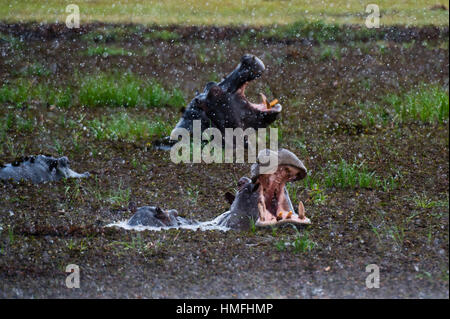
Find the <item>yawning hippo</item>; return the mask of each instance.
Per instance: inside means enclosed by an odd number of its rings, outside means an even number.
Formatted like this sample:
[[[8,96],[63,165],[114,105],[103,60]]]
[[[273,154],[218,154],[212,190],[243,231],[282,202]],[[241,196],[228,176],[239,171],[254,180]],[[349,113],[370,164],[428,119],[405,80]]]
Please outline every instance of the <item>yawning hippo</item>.
[[[30,156],[10,164],[0,165],[0,179],[17,181],[24,180],[30,181],[34,183],[38,183],[50,181],[56,181],[65,178],[79,178],[88,177],[89,173],[87,172],[80,174],[70,169],[69,165],[69,161],[67,157],[56,158],[44,155],[39,155],[35,156]]]
[[[213,82],[209,82],[205,87],[202,93],[197,94],[190,103],[172,132],[179,128],[183,128],[192,133],[193,127],[193,120],[200,120],[202,133],[206,128],[213,127],[219,129],[223,135],[226,128],[241,128],[244,130],[248,128],[264,128],[274,122],[282,109],[281,105],[275,100],[269,104],[264,94],[260,93],[262,100],[259,104],[253,103],[248,100],[245,95],[245,89],[249,82],[261,76],[265,68],[264,63],[257,57],[253,55],[247,54],[242,57],[239,65],[227,76],[219,83]],[[164,143],[173,145],[174,141],[167,140]],[[160,146],[159,141],[156,145]]]
[[[257,161],[251,168],[251,178],[243,177],[239,180],[237,194],[234,196],[227,192],[226,198],[232,203],[230,210],[217,217],[213,221],[203,222],[231,229],[245,230],[250,228],[252,219],[257,227],[273,226],[285,223],[300,224],[309,224],[310,220],[305,215],[303,203],[299,202],[298,214],[294,209],[285,186],[287,182],[296,181],[306,177],[307,172],[302,162],[291,152],[285,149],[281,149],[277,152],[265,149],[259,153]],[[169,210],[165,211],[157,207],[151,206],[140,207],[127,223],[128,226],[174,227],[193,226],[201,226],[202,222],[190,221],[178,216],[176,210]],[[266,169],[261,160],[262,156],[276,156],[279,164],[273,169]]]
[[[261,151],[258,156],[257,163],[253,164],[251,168],[251,178],[243,177],[238,182],[238,190],[235,198],[227,197],[232,203],[230,210],[223,214],[219,224],[230,228],[239,229],[245,229],[250,227],[251,220],[254,220],[256,226],[271,226],[284,223],[303,224],[309,224],[310,220],[306,218],[303,203],[299,202],[298,215],[295,211],[292,204],[285,186],[287,182],[297,181],[306,177],[307,171],[302,162],[298,159],[296,155],[285,149],[281,149],[277,152],[266,150]],[[261,163],[261,157],[270,156],[278,156],[278,164],[276,168],[266,171]]]

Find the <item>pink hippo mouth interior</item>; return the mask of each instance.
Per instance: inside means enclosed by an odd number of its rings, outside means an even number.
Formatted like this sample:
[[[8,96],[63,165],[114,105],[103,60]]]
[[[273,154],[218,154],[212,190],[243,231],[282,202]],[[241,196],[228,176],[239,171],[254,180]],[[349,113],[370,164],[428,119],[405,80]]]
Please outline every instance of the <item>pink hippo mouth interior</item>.
[[[245,90],[248,85],[251,81],[246,81],[248,82],[245,82],[240,86],[236,92],[248,106],[248,107],[256,110],[261,112],[265,112],[278,113],[282,111],[282,106],[279,104],[277,99],[276,99],[271,102],[268,101],[266,97],[263,93],[259,93],[259,94],[261,98],[261,102],[259,103],[253,103],[249,101],[245,95]]]
[[[286,183],[296,180],[300,171],[300,169],[290,165],[279,165],[276,171],[271,174],[263,174],[258,177],[259,187],[258,192],[259,190],[258,210],[259,216],[256,222],[256,226],[270,226],[283,223],[306,224],[310,224],[310,220],[305,217],[305,213],[303,204],[301,201],[299,204],[298,214],[296,213],[291,204],[289,196],[285,190]]]

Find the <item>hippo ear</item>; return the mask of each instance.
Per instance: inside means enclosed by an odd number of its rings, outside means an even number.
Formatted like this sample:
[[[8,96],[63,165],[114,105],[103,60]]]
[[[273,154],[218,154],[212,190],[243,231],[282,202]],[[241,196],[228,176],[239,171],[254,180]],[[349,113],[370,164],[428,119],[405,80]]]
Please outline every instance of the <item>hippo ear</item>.
[[[234,202],[235,196],[229,192],[226,192],[224,196],[225,196],[225,198],[228,202],[230,205]]]

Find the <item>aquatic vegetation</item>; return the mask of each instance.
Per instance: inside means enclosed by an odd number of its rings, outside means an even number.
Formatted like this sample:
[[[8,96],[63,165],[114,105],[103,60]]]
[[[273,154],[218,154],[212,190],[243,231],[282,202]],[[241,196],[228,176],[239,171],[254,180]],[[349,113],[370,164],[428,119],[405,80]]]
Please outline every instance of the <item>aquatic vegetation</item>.
[[[110,117],[103,117],[99,119],[94,119],[88,122],[87,126],[88,126],[97,140],[109,140],[113,141],[120,140],[129,142],[146,141],[150,140],[154,138],[159,138],[170,135],[170,131],[172,130],[172,124],[156,118],[151,120],[139,119],[131,117],[126,113],[121,113],[123,114],[114,115]]]
[[[180,90],[176,89],[169,91],[165,90],[162,86],[155,81],[151,80],[144,80],[132,74],[118,75],[120,74],[100,74],[96,75],[83,77],[78,98],[81,105],[97,107],[100,106],[108,106],[117,107],[119,106],[132,107],[138,106],[149,107],[172,106],[179,107],[184,105],[184,98]]]
[[[436,122],[441,123],[448,120],[449,116],[449,92],[441,87],[434,85],[421,84],[417,88],[407,92],[403,95],[399,95],[393,94],[386,97],[386,101],[390,107],[394,109],[396,116],[396,120],[400,122],[413,121],[417,120],[426,123],[432,123]]]
[[[105,58],[109,56],[131,56],[135,54],[132,51],[126,50],[123,48],[104,46],[91,46],[93,47],[88,47],[86,54],[89,56],[101,56]]]
[[[313,241],[310,236],[308,231],[299,232],[296,228],[296,234],[293,240],[289,239],[281,239],[274,243],[277,250],[281,251],[289,249],[295,253],[303,253],[308,252],[312,250],[317,247],[317,243]]]
[[[372,126],[378,124],[386,125],[391,122],[400,123],[414,122],[414,121],[427,124],[447,122],[449,117],[449,95],[448,90],[438,85],[422,83],[416,87],[402,94],[390,94],[383,97],[383,103],[371,103],[361,104],[360,107],[365,116],[361,120],[363,125]]]
[[[147,33],[143,33],[144,40],[145,39],[155,40],[170,41],[175,41],[181,38],[181,37],[177,32],[166,30],[151,30],[153,31]]]

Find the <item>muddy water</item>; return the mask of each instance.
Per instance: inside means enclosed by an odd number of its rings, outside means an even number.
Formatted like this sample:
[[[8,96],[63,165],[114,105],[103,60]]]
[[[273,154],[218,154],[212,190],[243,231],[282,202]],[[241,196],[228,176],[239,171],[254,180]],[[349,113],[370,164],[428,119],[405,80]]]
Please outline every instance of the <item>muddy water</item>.
[[[37,61],[52,71],[45,77],[33,76],[31,81],[48,86],[79,87],[73,75],[114,70],[130,70],[144,77],[155,78],[168,88],[179,86],[188,100],[210,80],[227,74],[244,53],[249,52],[262,57],[268,72],[249,86],[247,95],[255,101],[258,92],[264,92],[269,99],[279,98],[284,110],[275,124],[281,130],[280,145],[293,151],[304,163],[311,175],[317,177],[319,190],[301,183],[293,185],[291,199],[296,202],[301,199],[313,224],[299,231],[317,245],[310,251],[295,252],[291,247],[299,235],[293,228],[264,229],[253,232],[222,231],[214,228],[197,231],[178,229],[130,231],[121,227],[104,227],[113,223],[121,225],[133,215],[134,208],[146,205],[163,205],[177,210],[182,217],[192,220],[210,221],[230,208],[222,195],[235,190],[237,180],[250,172],[248,164],[173,164],[168,153],[148,148],[149,141],[96,140],[89,128],[88,121],[115,114],[126,113],[133,117],[152,120],[156,117],[176,123],[181,112],[173,108],[91,108],[87,107],[55,108],[32,100],[26,108],[15,108],[7,103],[1,104],[1,117],[6,112],[30,121],[31,131],[14,125],[5,131],[5,142],[1,145],[0,162],[10,163],[18,156],[43,153],[69,156],[73,170],[93,172],[89,179],[78,181],[69,180],[40,185],[0,183],[0,297],[147,297],[152,298],[203,297],[322,298],[331,297],[448,298],[449,218],[448,211],[449,163],[448,120],[438,124],[425,124],[413,121],[397,125],[391,118],[371,124],[364,123],[360,105],[388,107],[384,99],[385,95],[417,89],[420,83],[432,83],[448,89],[449,64],[448,31],[441,40],[426,28],[407,33],[401,28],[392,30],[392,38],[367,40],[362,42],[340,41],[325,44],[339,49],[340,55],[327,55],[318,43],[296,39],[245,42],[239,30],[199,30],[178,42],[150,41],[134,36],[104,44],[119,46],[139,53],[132,56],[89,57],[83,54],[91,44],[74,37],[59,36],[55,30],[41,38],[27,25],[1,26],[2,33],[26,34],[22,48],[18,49],[0,41],[0,85],[22,78],[20,70]],[[342,159],[350,163],[363,163],[382,180],[400,176],[395,189],[325,187],[322,174],[330,164],[337,163]],[[65,288],[65,265],[77,263],[82,271],[81,290]],[[380,265],[380,289],[366,289],[367,264]]]

